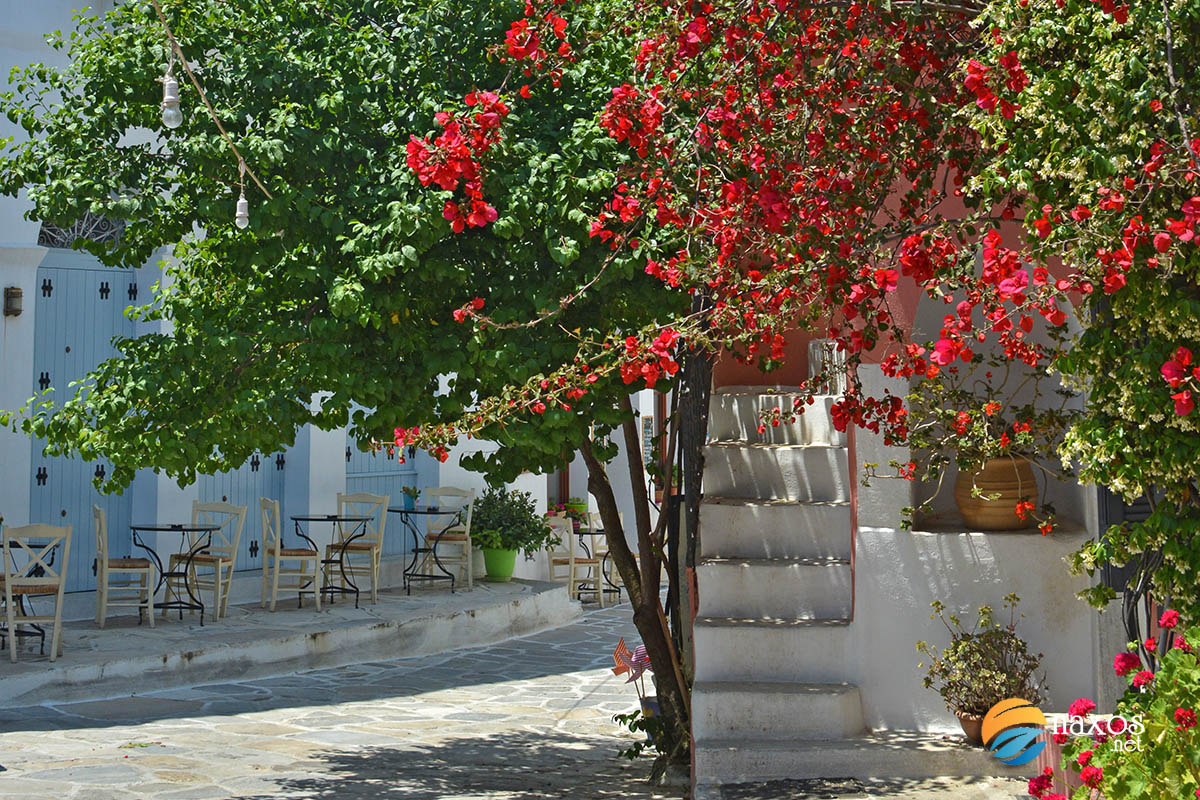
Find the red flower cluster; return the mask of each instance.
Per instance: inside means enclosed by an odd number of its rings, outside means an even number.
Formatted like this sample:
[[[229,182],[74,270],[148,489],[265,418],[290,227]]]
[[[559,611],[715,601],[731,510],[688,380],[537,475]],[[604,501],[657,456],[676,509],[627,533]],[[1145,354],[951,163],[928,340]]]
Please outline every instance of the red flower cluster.
[[[567,20],[552,10],[541,16],[532,2],[527,2],[524,11],[524,18],[513,22],[505,35],[505,50],[508,56],[517,61],[527,61],[531,64],[525,68],[525,75],[532,74],[532,69],[543,66],[549,57],[549,52],[542,46],[545,41],[559,40],[555,51],[561,58],[568,58],[572,55],[571,47],[566,38]],[[555,0],[554,5],[561,5],[564,0]]]
[[[481,158],[500,140],[500,129],[510,110],[494,91],[469,92],[464,99],[466,105],[477,110],[454,115],[442,111],[435,115],[435,122],[444,129],[432,142],[412,136],[407,146],[406,164],[415,172],[423,187],[435,183],[443,190],[454,192],[462,181],[466,203],[447,200],[442,213],[457,234],[469,227],[482,227],[498,218],[497,211],[483,199]]]
[[[627,83],[612,90],[612,97],[606,105],[600,119],[601,126],[618,142],[626,141],[643,159],[647,156],[661,125],[664,107],[660,99],[661,87],[655,86],[644,94]]]
[[[1171,395],[1175,403],[1175,411],[1177,415],[1185,416],[1191,413],[1195,406],[1193,389],[1200,380],[1200,364],[1191,369],[1193,355],[1188,348],[1180,346],[1176,351],[1172,358],[1163,364],[1160,371],[1163,378],[1171,388],[1180,390]]]
[[[1141,666],[1140,658],[1135,654],[1131,652],[1121,652],[1114,657],[1113,666],[1114,670],[1118,676],[1124,676],[1137,669]]]
[[[1197,723],[1196,714],[1194,710],[1180,707],[1175,710],[1174,715],[1174,719],[1177,724],[1176,729],[1181,732],[1196,727]]]
[[[647,388],[653,388],[663,374],[670,376],[678,371],[679,365],[674,356],[674,347],[681,337],[677,331],[667,328],[662,331],[648,347],[644,347],[636,337],[631,336],[626,338],[624,361],[620,368],[623,381],[628,385],[639,379],[644,379]]]
[[[1095,710],[1096,704],[1091,700],[1087,698],[1078,698],[1069,705],[1068,712],[1068,717],[1072,718],[1079,717],[1085,717]]]
[[[1030,82],[1020,64],[1016,51],[1011,51],[1002,57],[1000,66],[1005,69],[1006,76],[1003,80],[993,75],[993,69],[972,58],[967,65],[967,76],[964,81],[964,86],[974,95],[978,108],[992,113],[997,107],[1003,117],[1012,120],[1020,106],[1007,99],[1001,98],[993,91],[992,83],[999,81],[1009,90],[1018,95]]]

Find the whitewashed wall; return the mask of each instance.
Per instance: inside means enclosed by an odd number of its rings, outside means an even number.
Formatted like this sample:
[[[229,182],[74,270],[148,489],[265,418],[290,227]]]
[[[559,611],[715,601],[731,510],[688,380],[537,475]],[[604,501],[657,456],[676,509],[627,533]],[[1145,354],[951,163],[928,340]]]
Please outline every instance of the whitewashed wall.
[[[1061,711],[1078,696],[1097,698],[1111,654],[1100,653],[1099,641],[1112,639],[1112,626],[1120,627],[1114,613],[1099,615],[1074,595],[1090,584],[1086,576],[1070,576],[1064,558],[1096,531],[1095,493],[1077,487],[1078,506],[1058,509],[1073,520],[1061,531],[1045,537],[1037,533],[975,532],[951,525],[925,531],[900,530],[900,509],[912,502],[913,484],[902,480],[874,480],[869,488],[859,487],[855,577],[856,603],[845,655],[846,679],[861,688],[868,726],[948,732],[959,728],[935,691],[923,689],[915,644],[919,639],[943,646],[949,637],[939,621],[929,619],[931,601],[939,600],[971,623],[980,604],[999,609],[1004,595],[1013,591],[1021,597],[1020,611],[1025,615],[1017,629],[1034,653],[1041,653],[1051,696],[1046,708]],[[856,468],[860,476],[864,462],[885,464],[892,458],[908,461],[908,451],[882,446],[882,438],[858,429],[856,436]],[[904,387],[884,377],[877,366],[860,368],[865,393],[876,396],[889,382],[894,392]]]

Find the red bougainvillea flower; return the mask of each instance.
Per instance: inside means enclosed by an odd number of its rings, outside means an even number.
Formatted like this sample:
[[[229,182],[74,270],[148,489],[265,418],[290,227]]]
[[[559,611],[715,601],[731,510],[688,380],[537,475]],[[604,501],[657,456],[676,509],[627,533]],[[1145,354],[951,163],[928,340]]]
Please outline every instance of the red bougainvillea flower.
[[[1178,625],[1179,619],[1179,612],[1173,609],[1167,609],[1160,615],[1159,622],[1159,626],[1166,629],[1173,629]]]
[[[1141,666],[1140,658],[1135,654],[1131,652],[1121,652],[1116,655],[1113,662],[1113,666],[1114,670],[1118,676],[1124,676],[1137,669]]]

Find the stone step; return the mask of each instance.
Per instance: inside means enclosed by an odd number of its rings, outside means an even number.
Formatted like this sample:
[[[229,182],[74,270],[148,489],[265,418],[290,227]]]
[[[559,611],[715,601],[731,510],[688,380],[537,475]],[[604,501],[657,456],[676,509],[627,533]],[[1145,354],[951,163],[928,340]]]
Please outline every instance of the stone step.
[[[860,735],[865,732],[860,693],[857,687],[846,684],[808,684],[773,682],[733,681],[697,681],[693,685],[692,706],[693,733],[697,742],[727,739],[799,739],[829,741]]]
[[[833,427],[831,409],[837,398],[833,396],[816,396],[812,404],[802,403],[798,408],[803,410],[793,422],[776,426],[762,420],[762,415],[770,410],[791,411],[799,394],[787,392],[765,393],[758,387],[752,387],[750,391],[723,392],[712,395],[709,410],[709,440],[714,441],[738,441],[783,444],[825,444],[842,446],[846,444],[846,434]],[[766,426],[763,433],[757,432],[760,424]]]
[[[714,785],[808,778],[888,778],[905,779],[939,777],[1010,777],[1028,779],[1032,766],[1006,767],[984,749],[968,745],[963,738],[915,732],[888,732],[867,734],[835,741],[817,741],[770,736],[754,739],[731,737],[725,739],[697,740],[695,750],[696,799],[718,797],[709,791]]]
[[[854,650],[849,620],[720,617],[698,616],[694,622],[693,634],[696,657],[696,681],[793,681],[801,683],[835,683],[847,679],[847,665],[856,663],[858,653]]]
[[[739,559],[702,559],[697,568],[700,615],[717,617],[809,619],[849,619],[851,614],[851,571],[849,561],[844,559],[799,559],[795,558]]]
[[[785,445],[730,443],[717,442],[706,445],[703,490],[706,497],[736,498],[801,502],[848,502],[850,498],[848,455],[846,447],[823,445]]]
[[[851,516],[849,503],[799,503],[722,498],[704,498],[700,511],[700,557],[780,558],[849,558],[851,550]]]

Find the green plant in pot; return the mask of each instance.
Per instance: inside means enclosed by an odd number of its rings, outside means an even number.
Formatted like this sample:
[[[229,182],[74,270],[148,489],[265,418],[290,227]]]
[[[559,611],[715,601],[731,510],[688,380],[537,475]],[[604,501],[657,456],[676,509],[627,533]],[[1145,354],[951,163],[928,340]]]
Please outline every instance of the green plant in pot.
[[[487,490],[475,504],[472,523],[472,540],[483,552],[488,581],[503,582],[511,580],[518,551],[523,552],[528,559],[541,550],[558,544],[559,540],[538,510],[533,498],[528,492],[510,491],[501,487],[492,487]]]
[[[1009,612],[1008,625],[995,623],[992,607],[980,606],[977,622],[972,629],[965,628],[956,614],[946,614],[946,606],[938,600],[933,602],[931,619],[940,619],[950,633],[951,643],[942,649],[923,641],[917,643],[917,651],[930,659],[923,683],[925,687],[935,689],[958,719],[969,741],[983,745],[981,728],[984,715],[995,703],[1008,698],[1021,698],[1039,706],[1045,699],[1045,678],[1037,676],[1043,655],[1029,653],[1026,643],[1015,631],[1019,598],[1011,593],[1004,597],[1003,609]]]
[[[400,489],[403,496],[403,507],[407,510],[413,510],[421,494],[421,490],[415,486],[404,486]]]

